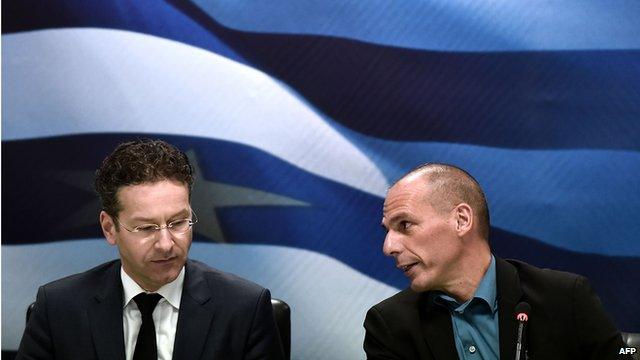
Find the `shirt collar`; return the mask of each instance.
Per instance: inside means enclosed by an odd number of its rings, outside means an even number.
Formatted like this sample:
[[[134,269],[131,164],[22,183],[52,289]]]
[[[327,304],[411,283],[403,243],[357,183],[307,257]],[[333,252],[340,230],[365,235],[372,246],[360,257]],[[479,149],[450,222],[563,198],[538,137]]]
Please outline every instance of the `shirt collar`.
[[[185,268],[183,266],[178,276],[171,282],[164,285],[155,292],[161,295],[168,303],[178,310],[180,306],[182,290],[184,282]],[[123,298],[123,308],[126,307],[135,296],[146,291],[142,288],[121,268],[120,272],[124,295]]]
[[[494,256],[492,254],[490,264],[484,276],[475,293],[474,298],[482,299],[488,304],[493,313],[497,310],[496,297],[497,290],[496,285],[496,265]]]
[[[496,265],[494,256],[492,254],[490,264],[477,289],[472,299],[462,304],[457,303],[453,298],[446,294],[441,292],[435,292],[429,297],[437,304],[442,305],[456,311],[463,312],[466,307],[475,299],[481,299],[487,304],[493,313],[495,313],[497,309],[496,296],[497,291],[496,284]]]

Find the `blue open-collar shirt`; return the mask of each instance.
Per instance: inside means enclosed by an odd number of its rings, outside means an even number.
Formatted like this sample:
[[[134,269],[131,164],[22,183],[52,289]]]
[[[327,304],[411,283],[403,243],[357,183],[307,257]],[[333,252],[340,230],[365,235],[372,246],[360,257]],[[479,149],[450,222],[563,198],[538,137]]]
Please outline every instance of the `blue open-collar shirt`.
[[[431,299],[435,303],[448,309],[451,314],[454,338],[459,358],[463,360],[481,360],[499,359],[498,309],[497,304],[496,269],[495,259],[492,255],[490,264],[473,297],[467,302],[460,304],[453,298],[441,292],[431,294]]]

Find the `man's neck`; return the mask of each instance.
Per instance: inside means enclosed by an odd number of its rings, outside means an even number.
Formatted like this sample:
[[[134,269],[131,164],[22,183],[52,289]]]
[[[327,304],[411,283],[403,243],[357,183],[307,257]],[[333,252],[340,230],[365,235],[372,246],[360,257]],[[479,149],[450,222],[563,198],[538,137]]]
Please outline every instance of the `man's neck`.
[[[486,251],[470,251],[460,265],[462,270],[459,277],[458,277],[445,287],[445,292],[452,297],[459,303],[464,303],[470,300],[474,295],[479,285],[486,273],[491,263],[491,253],[487,246]]]

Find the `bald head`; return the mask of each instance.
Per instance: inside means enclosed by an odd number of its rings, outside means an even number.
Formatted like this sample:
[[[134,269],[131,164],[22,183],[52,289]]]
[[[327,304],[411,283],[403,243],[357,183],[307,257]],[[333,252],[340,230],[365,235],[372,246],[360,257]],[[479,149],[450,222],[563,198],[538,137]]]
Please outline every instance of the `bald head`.
[[[488,242],[490,221],[488,208],[485,196],[478,182],[467,172],[457,167],[451,165],[435,163],[428,163],[417,167],[412,170],[395,183],[399,183],[409,179],[422,178],[428,190],[426,194],[426,199],[435,210],[443,213],[451,211],[455,206],[461,203],[466,203],[473,209],[477,223],[478,234]]]

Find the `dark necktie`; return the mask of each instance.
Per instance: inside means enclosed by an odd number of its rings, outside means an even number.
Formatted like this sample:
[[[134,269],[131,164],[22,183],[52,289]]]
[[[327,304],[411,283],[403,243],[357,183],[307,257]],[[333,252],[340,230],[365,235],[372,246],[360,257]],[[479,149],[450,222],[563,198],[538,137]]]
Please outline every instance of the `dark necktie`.
[[[152,316],[153,311],[162,296],[155,293],[151,294],[141,293],[136,296],[133,299],[136,303],[142,315],[142,322],[138,336],[133,357],[133,360],[157,360],[157,348],[154,322]]]

